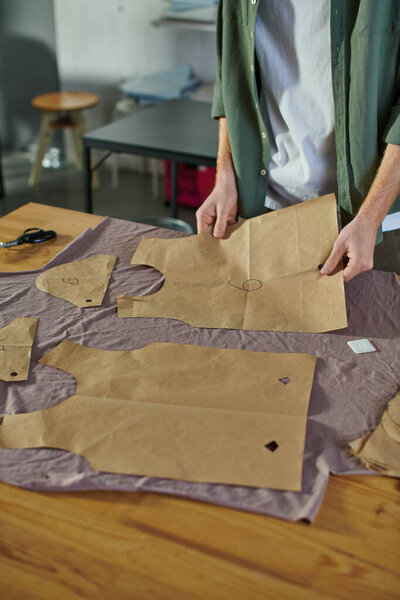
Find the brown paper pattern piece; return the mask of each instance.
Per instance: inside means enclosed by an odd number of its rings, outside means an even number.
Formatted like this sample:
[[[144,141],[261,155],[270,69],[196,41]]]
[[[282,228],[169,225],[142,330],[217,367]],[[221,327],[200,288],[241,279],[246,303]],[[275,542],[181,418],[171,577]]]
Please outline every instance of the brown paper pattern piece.
[[[86,457],[93,469],[107,472],[142,475],[202,482],[219,483],[296,490],[301,490],[301,469],[304,441],[304,431],[301,418],[276,415],[172,405],[79,396],[73,396],[55,407],[33,413],[5,416],[0,432],[0,444],[7,448],[52,447],[71,451]],[[272,452],[264,447],[271,440],[278,440],[278,451]],[[291,428],[290,435],[284,433]]]
[[[40,363],[61,369],[74,376],[77,382],[75,394],[81,395],[210,408],[290,415],[306,418],[315,368],[316,357],[306,354],[282,353],[275,354],[232,349],[222,349],[174,343],[155,342],[133,351],[108,351],[95,349],[65,340],[39,360]],[[285,377],[290,378],[290,383],[284,384],[279,380]]]
[[[100,306],[103,300],[114,265],[116,260],[116,256],[110,255],[97,254],[88,258],[63,264],[47,270],[38,276],[36,280],[36,285],[39,290],[61,299],[68,301],[78,307]]]
[[[244,221],[231,227],[229,239],[215,240],[209,232],[180,239],[142,239],[132,259],[132,264],[143,264],[155,267],[164,274],[165,282],[160,290],[148,296],[134,297],[119,296],[118,313],[119,318],[138,317],[158,317],[182,320],[195,327],[226,328],[253,330],[320,332],[347,327],[347,321],[342,270],[329,277],[321,276],[318,267],[329,255],[338,233],[335,195],[329,195]]]
[[[0,330],[0,379],[7,381],[23,381],[28,378],[31,355],[31,350],[37,326],[37,318],[17,317],[8,325]]]
[[[350,446],[355,454],[362,460],[367,467],[375,470],[385,475],[400,477],[400,425],[398,421],[400,406],[400,393],[398,393],[389,403],[377,428],[371,433],[350,443]]]
[[[389,411],[386,410],[382,417],[381,423],[385,431],[389,437],[399,444],[400,444],[400,426],[394,421],[390,415]],[[400,452],[400,447],[399,450]]]
[[[41,359],[40,363],[62,369],[77,379],[76,396],[53,408],[31,414],[6,416],[0,431],[0,443],[6,447],[36,447],[47,446],[66,449],[85,456],[97,470],[218,483],[224,483],[300,491],[301,486],[306,420],[316,361],[316,357],[305,354],[271,354],[241,350],[220,349],[171,343],[152,343],[135,351],[111,351],[95,350],[66,340]]]

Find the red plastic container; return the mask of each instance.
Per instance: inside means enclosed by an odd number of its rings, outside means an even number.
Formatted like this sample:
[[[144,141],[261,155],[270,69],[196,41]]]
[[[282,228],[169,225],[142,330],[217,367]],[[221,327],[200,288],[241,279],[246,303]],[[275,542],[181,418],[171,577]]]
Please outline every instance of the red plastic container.
[[[178,163],[178,205],[195,208],[199,207],[211,192],[214,186],[216,173],[216,169],[211,167],[197,166],[190,165],[183,163]],[[164,161],[165,179],[165,191],[167,204],[171,201],[171,165],[169,161]]]

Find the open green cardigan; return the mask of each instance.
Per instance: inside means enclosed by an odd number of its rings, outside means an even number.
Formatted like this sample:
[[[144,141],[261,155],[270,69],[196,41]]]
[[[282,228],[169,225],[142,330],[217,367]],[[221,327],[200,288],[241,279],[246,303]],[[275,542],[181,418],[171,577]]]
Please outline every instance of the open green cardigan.
[[[341,208],[350,216],[355,214],[366,196],[380,162],[386,142],[400,145],[400,0],[331,0],[331,55],[332,77],[335,112],[335,131],[337,158],[338,199]],[[226,117],[239,196],[239,214],[248,218],[262,213],[266,194],[270,150],[268,136],[258,105],[257,61],[255,53],[255,23],[259,0],[220,0],[217,27],[217,59],[218,69],[213,101],[212,117]],[[310,38],[310,52],[313,52],[313,40]],[[395,206],[400,210],[399,198]]]

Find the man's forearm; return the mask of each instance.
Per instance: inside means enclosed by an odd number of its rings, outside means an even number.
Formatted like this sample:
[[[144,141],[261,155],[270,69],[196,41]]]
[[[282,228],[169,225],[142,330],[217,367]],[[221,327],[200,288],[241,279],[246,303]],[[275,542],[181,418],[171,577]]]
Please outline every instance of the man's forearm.
[[[387,214],[396,198],[400,193],[400,146],[388,143],[380,166],[365,200],[359,210],[357,216],[358,219],[368,219],[377,229]]]
[[[219,142],[217,160],[216,186],[229,187],[236,184],[230,144],[226,118],[219,118]]]

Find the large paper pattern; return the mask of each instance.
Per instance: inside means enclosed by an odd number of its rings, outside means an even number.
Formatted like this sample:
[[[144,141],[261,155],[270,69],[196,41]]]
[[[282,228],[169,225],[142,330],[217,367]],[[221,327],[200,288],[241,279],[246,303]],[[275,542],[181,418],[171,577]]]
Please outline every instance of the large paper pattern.
[[[35,447],[48,446],[73,451],[86,457],[94,468],[103,471],[181,479],[192,481],[233,484],[300,491],[307,412],[315,368],[316,357],[305,354],[270,354],[241,350],[219,349],[171,343],[152,343],[135,351],[103,351],[81,346],[66,340],[41,359],[41,363],[59,368],[73,375],[77,381],[76,395],[53,408],[29,414],[5,416],[0,433],[0,444],[6,447]]]
[[[318,267],[329,255],[338,233],[335,196],[329,195],[250,219],[232,227],[228,239],[217,240],[207,233],[180,239],[142,239],[132,259],[132,264],[145,264],[154,267],[163,273],[165,280],[163,287],[154,294],[140,297],[119,297],[118,302],[118,316],[122,318],[133,317],[160,317],[178,319],[197,327],[287,331],[319,332],[344,328],[347,324],[343,277],[341,269],[330,277],[320,275]]]

